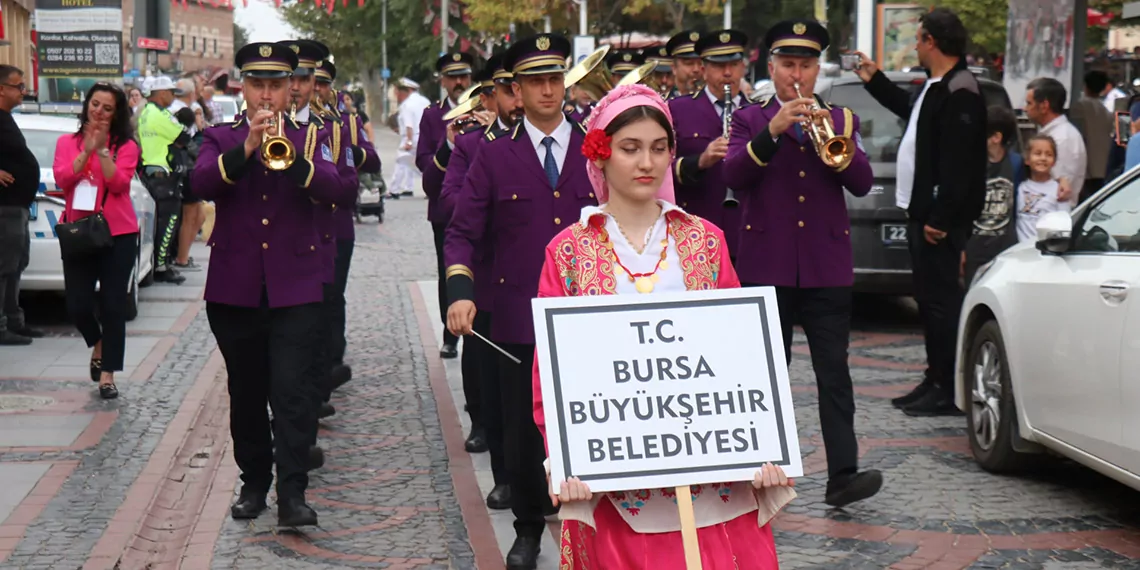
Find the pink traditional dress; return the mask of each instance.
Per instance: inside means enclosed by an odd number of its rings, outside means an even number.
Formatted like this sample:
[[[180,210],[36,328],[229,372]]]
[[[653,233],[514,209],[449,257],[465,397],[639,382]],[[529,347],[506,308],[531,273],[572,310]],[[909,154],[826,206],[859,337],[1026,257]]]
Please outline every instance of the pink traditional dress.
[[[723,232],[710,222],[685,212],[673,204],[672,175],[668,174],[657,194],[661,214],[644,238],[645,248],[639,253],[604,206],[584,208],[579,222],[560,232],[547,247],[538,292],[538,297],[628,294],[692,291],[740,287],[739,280],[731,263]],[[675,490],[669,489],[642,489],[595,494],[591,501],[564,503],[559,514],[561,521],[560,569],[567,570],[684,570],[685,562]],[[770,522],[777,512],[796,496],[791,486],[755,490],[750,481],[690,486],[704,570],[771,570],[779,567]],[[667,107],[653,91],[643,86],[621,86],[611,91],[592,112],[590,129],[602,129],[623,110],[639,105],[655,106],[671,118]],[[546,434],[540,378],[536,359],[533,376],[535,422],[545,440]],[[592,161],[586,166],[600,203],[606,204],[608,189],[602,173]]]

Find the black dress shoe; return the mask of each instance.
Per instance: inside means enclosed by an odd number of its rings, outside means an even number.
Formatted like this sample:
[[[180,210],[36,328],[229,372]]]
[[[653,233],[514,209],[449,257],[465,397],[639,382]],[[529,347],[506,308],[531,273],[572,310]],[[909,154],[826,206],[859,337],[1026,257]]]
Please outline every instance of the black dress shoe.
[[[841,475],[832,478],[828,481],[825,498],[825,503],[834,507],[841,508],[852,503],[871,497],[879,491],[882,485],[882,474],[877,470],[868,470],[864,471]]]
[[[9,327],[8,331],[17,335],[33,339],[42,338],[45,336],[45,332],[24,325],[19,327]]]
[[[916,417],[949,417],[962,416],[965,414],[957,408],[952,397],[944,395],[941,390],[933,389],[924,396],[910,405],[902,408],[904,413],[909,416]]]
[[[318,522],[317,515],[313,509],[305,503],[304,499],[298,498],[291,498],[278,502],[278,526],[283,527],[317,526]]]
[[[540,551],[541,541],[540,537],[519,536],[515,540],[506,557],[506,565],[508,570],[535,570],[537,566],[537,558]]]
[[[452,343],[444,344],[440,351],[440,357],[444,359],[452,359],[457,357],[458,353],[456,345]]]
[[[511,505],[511,489],[509,485],[502,484],[495,485],[491,492],[487,495],[486,500],[487,507],[494,510],[503,510],[510,509]]]
[[[236,520],[256,519],[261,513],[267,509],[266,497],[266,493],[251,491],[247,491],[243,489],[237,501],[231,507],[231,517]]]
[[[465,442],[465,450],[470,453],[483,453],[488,451],[488,446],[483,428],[479,426],[474,426],[471,431]]]
[[[352,379],[352,371],[349,366],[342,364],[336,364],[331,367],[328,376],[328,393],[338,389],[348,382]]]
[[[119,392],[114,382],[109,384],[100,384],[99,389],[100,398],[106,400],[117,399],[119,396]]]
[[[169,269],[159,272],[155,272],[154,277],[154,281],[162,283],[168,283],[176,285],[180,285],[186,281],[185,277],[181,275],[173,269]]]
[[[325,463],[325,455],[321,447],[315,445],[309,447],[308,468],[310,471],[323,467]]]
[[[29,345],[33,342],[32,338],[7,330],[0,331],[0,345],[9,346],[24,346]]]
[[[910,392],[904,396],[893,398],[890,403],[895,407],[901,409],[906,407],[914,403],[927,394],[934,385],[930,379],[925,379],[920,383]]]
[[[318,415],[318,419],[324,419],[335,415],[336,411],[334,407],[328,402],[322,402],[319,409]]]

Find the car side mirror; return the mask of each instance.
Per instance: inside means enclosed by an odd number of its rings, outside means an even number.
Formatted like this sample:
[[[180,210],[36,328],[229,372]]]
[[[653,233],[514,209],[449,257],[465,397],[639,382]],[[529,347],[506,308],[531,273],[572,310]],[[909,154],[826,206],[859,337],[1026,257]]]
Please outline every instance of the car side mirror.
[[[1069,212],[1050,212],[1040,217],[1036,227],[1037,239],[1036,246],[1038,250],[1045,253],[1060,254],[1068,250],[1071,242],[1072,232],[1072,219]]]

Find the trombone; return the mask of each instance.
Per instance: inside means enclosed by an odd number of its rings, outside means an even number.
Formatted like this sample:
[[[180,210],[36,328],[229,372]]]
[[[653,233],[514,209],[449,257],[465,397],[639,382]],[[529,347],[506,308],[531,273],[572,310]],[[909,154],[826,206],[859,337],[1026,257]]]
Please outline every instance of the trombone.
[[[808,119],[804,121],[804,129],[819,156],[826,165],[834,169],[841,169],[846,167],[854,157],[856,147],[853,140],[849,137],[836,135],[833,122],[829,113],[820,108],[817,102],[813,99]],[[798,98],[803,98],[799,84],[795,82],[793,86]]]
[[[576,86],[585,92],[596,101],[600,101],[614,86],[612,75],[606,68],[603,61],[610,50],[610,45],[604,45],[597,49],[567,72],[564,78],[565,86],[568,90],[572,86]]]
[[[722,129],[722,137],[727,140],[730,136],[730,131],[732,119],[732,115],[735,111],[731,88],[730,84],[725,84],[723,88],[723,106]],[[733,189],[726,187],[724,199],[722,203],[723,207],[730,209],[735,209],[739,207],[739,202],[735,197]]]
[[[268,170],[283,171],[289,168],[295,160],[296,156],[295,145],[284,136],[284,123],[281,111],[268,120],[269,126],[275,130],[277,134],[270,136],[268,130],[264,131],[260,151],[261,160]],[[291,120],[295,120],[296,112],[296,104],[292,105],[290,115]],[[262,110],[270,110],[270,104],[262,105]]]

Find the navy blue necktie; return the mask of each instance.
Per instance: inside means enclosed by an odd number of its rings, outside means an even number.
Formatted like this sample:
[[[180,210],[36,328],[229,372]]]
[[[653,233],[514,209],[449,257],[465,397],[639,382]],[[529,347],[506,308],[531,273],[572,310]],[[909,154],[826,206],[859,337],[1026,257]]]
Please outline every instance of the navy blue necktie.
[[[725,105],[724,101],[719,100],[715,102],[715,104],[718,110],[718,113],[723,120],[725,109]]]
[[[544,170],[548,180],[552,188],[556,188],[559,176],[557,163],[553,153],[552,146],[555,141],[552,137],[548,136],[542,140],[542,144],[546,147],[546,152],[544,162]]]

